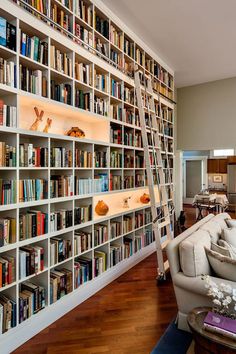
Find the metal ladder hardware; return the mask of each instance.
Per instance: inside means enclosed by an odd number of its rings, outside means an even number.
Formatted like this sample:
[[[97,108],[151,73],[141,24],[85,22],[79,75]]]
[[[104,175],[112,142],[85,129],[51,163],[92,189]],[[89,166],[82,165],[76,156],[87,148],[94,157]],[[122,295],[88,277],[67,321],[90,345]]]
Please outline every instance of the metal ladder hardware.
[[[155,103],[151,77],[136,66],[134,75],[135,77],[135,86],[137,103],[139,111],[142,139],[144,151],[144,156],[147,179],[150,197],[150,202],[152,215],[153,231],[155,238],[158,268],[157,269],[157,278],[158,282],[166,279],[166,273],[168,269],[168,261],[164,262],[163,253],[163,247],[161,238],[165,232],[166,237],[165,246],[173,237],[173,233],[171,227],[171,215],[174,210],[174,206],[170,202],[170,198],[168,197],[167,184],[170,190],[170,197],[173,198],[173,189],[168,150],[168,142],[165,133],[165,123],[163,117],[160,92],[158,95],[158,105]],[[165,172],[163,164],[163,153],[165,157]],[[157,193],[159,196],[159,200],[156,200]]]

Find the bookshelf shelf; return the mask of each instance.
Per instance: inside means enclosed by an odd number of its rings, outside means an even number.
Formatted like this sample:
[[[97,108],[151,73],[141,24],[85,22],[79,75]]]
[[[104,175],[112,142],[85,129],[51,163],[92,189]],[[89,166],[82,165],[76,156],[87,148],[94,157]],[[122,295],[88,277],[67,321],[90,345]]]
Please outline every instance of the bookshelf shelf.
[[[16,180],[15,192],[16,202],[0,206],[0,251],[1,257],[14,257],[16,280],[0,289],[0,333],[0,337],[10,352],[33,334],[28,328],[34,326],[39,330],[49,324],[48,318],[55,319],[63,314],[63,307],[75,306],[151,252],[154,248],[150,215],[150,205],[140,203],[140,195],[148,193],[143,150],[140,139],[141,130],[134,87],[133,68],[135,62],[156,80],[156,86],[173,99],[173,72],[115,18],[110,14],[98,0],[71,0],[71,10],[58,0],[50,0],[44,11],[46,16],[42,22],[39,13],[35,16],[23,8],[28,4],[21,0],[1,0],[0,19],[4,19],[15,28],[15,36],[10,44],[17,50],[10,49],[9,45],[0,45],[0,58],[9,61],[17,74],[9,85],[0,82],[0,141],[16,149],[16,164],[9,168],[0,161],[1,180]],[[22,318],[22,304],[25,288],[30,282],[41,292],[42,306],[28,318]],[[173,163],[173,104],[162,96],[161,103],[164,112],[165,132],[169,148],[168,155]],[[20,278],[22,251],[30,255],[33,248],[44,264],[40,271],[32,270],[30,275]],[[1,324],[1,298],[2,294],[10,300],[15,312],[15,322],[11,322],[12,329],[8,331]],[[52,265],[51,246],[53,242],[68,242],[71,254]],[[64,297],[52,298],[56,278],[68,276],[68,288]],[[29,130],[35,119],[34,107],[44,111],[43,121],[39,125],[39,131]],[[96,215],[95,208],[98,200],[103,200],[110,208],[105,216]],[[79,127],[85,134],[84,138],[64,135],[71,127]],[[2,240],[2,220],[7,223],[11,237]],[[99,226],[106,234],[100,242],[95,242],[96,230]],[[37,194],[43,180],[47,182],[47,194]],[[47,117],[53,120],[48,134],[43,132]],[[24,180],[25,201],[21,201],[20,180]],[[55,11],[63,11],[65,23],[59,21]],[[129,208],[123,208],[123,200],[130,197]],[[31,81],[23,81],[24,71],[31,76]],[[158,97],[156,93],[155,102],[158,107]],[[25,335],[18,337],[18,330]],[[159,110],[156,115],[159,122]],[[157,201],[159,194],[156,188]]]

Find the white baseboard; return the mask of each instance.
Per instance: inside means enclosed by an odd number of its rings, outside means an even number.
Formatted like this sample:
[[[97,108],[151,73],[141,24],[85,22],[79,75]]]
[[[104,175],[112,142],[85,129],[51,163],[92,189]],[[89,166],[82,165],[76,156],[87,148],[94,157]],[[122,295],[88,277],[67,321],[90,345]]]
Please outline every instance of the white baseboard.
[[[2,335],[0,341],[0,354],[8,354],[31,338],[58,319],[90,297],[141,261],[154,252],[155,248],[155,242],[139,251],[131,257],[122,261],[116,266],[106,271],[106,272],[59,300],[55,303],[47,307],[43,310],[9,331]]]

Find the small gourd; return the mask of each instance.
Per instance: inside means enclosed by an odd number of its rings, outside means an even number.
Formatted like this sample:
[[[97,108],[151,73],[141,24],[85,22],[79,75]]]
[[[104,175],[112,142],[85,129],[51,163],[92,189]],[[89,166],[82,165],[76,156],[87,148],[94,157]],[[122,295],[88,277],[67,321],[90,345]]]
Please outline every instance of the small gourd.
[[[140,202],[144,204],[148,204],[150,202],[150,198],[149,194],[145,193],[140,197]]]
[[[103,216],[107,214],[109,210],[109,208],[106,203],[102,200],[99,200],[95,208],[95,211],[98,215]]]

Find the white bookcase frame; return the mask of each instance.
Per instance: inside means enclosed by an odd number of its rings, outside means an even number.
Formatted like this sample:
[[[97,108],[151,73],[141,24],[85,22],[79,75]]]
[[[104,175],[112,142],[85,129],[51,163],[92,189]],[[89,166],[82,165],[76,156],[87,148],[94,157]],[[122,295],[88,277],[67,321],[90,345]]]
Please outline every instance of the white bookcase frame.
[[[122,86],[127,86],[134,90],[134,80],[123,72],[105,61],[38,19],[10,0],[1,0],[0,16],[5,16],[17,27],[17,48],[16,53],[0,45],[0,57],[13,58],[18,70],[21,63],[46,72],[47,76],[48,98],[38,96],[19,89],[19,74],[17,78],[17,87],[15,88],[0,84],[0,97],[7,97],[8,103],[17,107],[17,128],[12,128],[0,126],[0,142],[4,134],[9,134],[14,138],[17,149],[17,167],[0,167],[0,174],[9,172],[18,181],[22,175],[31,174],[37,176],[37,169],[49,180],[53,170],[69,171],[73,176],[80,170],[90,170],[93,177],[96,170],[106,170],[109,176],[111,171],[120,171],[123,180],[126,173],[130,173],[135,178],[136,170],[145,173],[144,168],[120,168],[110,168],[110,149],[117,149],[122,152],[124,161],[125,151],[130,151],[133,155],[142,153],[143,148],[119,144],[110,143],[110,123],[120,126],[122,134],[126,128],[140,133],[140,127],[125,122],[123,112],[121,121],[115,120],[109,116],[102,116],[93,112],[94,94],[106,98],[108,102],[116,102],[121,105],[122,109],[126,106],[136,112],[137,106],[126,103],[123,99],[112,98],[110,87],[110,80],[112,76],[121,82]],[[121,219],[123,231],[123,217],[128,214],[135,215],[136,211],[143,213],[151,206],[140,204],[139,197],[149,189],[146,186],[94,194],[52,199],[49,194],[48,199],[31,202],[20,203],[17,189],[17,203],[12,205],[0,205],[0,217],[3,212],[14,212],[17,222],[17,242],[0,248],[0,254],[11,251],[16,257],[16,281],[8,286],[0,288],[0,292],[13,297],[17,303],[17,324],[19,309],[19,284],[29,278],[32,282],[40,280],[47,290],[47,305],[45,309],[0,336],[1,353],[9,353],[44,328],[95,293],[153,252],[155,248],[154,242],[143,248],[128,258],[123,260],[115,266],[110,267],[109,258],[110,243],[117,242],[123,243],[123,237],[129,235],[134,239],[135,233],[139,233],[151,228],[150,223],[114,239],[110,239],[101,245],[92,247],[88,252],[93,257],[95,249],[100,248],[106,250],[108,262],[107,271],[76,289],[73,282],[73,292],[63,297],[55,303],[50,305],[50,270],[58,265],[50,266],[50,237],[68,234],[72,244],[72,257],[57,265],[65,264],[72,272],[74,281],[74,259],[78,257],[74,253],[74,231],[88,227],[93,231],[95,224],[106,222],[109,231],[110,221],[117,218]],[[108,168],[96,168],[93,163],[92,168],[59,168],[49,167],[43,168],[19,167],[19,145],[22,137],[27,137],[33,142],[42,139],[47,141],[49,153],[52,141],[56,141],[69,144],[74,152],[75,145],[88,145],[93,153],[96,146],[100,146],[107,149]],[[19,215],[22,208],[41,207],[45,208],[50,216],[51,207],[58,203],[69,204],[74,216],[74,210],[76,203],[87,199],[91,201],[93,213],[92,220],[86,223],[72,226],[62,230],[33,238],[19,241]],[[74,92],[76,84],[86,88],[85,84],[79,83],[74,77],[74,67],[75,59],[78,55],[91,64],[94,70],[95,65],[109,76],[109,88],[108,93],[100,92],[93,87],[89,87],[92,93],[92,112],[74,107]],[[46,248],[45,267],[43,272],[29,276],[25,279],[19,279],[19,248],[25,245],[33,244],[38,242]],[[31,34],[36,27],[35,34],[47,39],[49,50],[48,66],[36,62],[20,54],[20,40],[19,31],[20,27]],[[173,76],[173,71],[163,62],[99,0],[94,0],[93,4],[111,21],[129,37],[133,39],[148,57],[152,58]],[[50,47],[51,41],[67,49],[72,59],[73,74],[71,78],[52,69],[50,63]],[[72,88],[72,106],[50,99],[50,80],[53,75],[65,81],[70,80]],[[33,106],[44,109],[46,114],[55,116],[52,127],[52,133],[35,132],[28,130],[34,119]],[[64,136],[63,116],[86,131],[86,138],[81,139]],[[110,209],[106,216],[100,217],[96,215],[94,209],[98,199],[103,199],[108,202]],[[172,122],[167,119],[166,123],[171,125],[174,132],[173,103],[161,96],[161,104],[172,112]],[[129,210],[122,208],[122,199],[131,195],[132,199]],[[92,28],[93,36],[102,36]],[[121,50],[116,48],[125,59],[126,54]],[[74,26],[76,15],[71,11]],[[174,141],[174,137],[167,136],[170,141]],[[48,0],[53,2],[60,4],[58,0]],[[170,151],[169,155],[174,159],[174,155]],[[154,99],[158,102],[158,94]],[[110,49],[111,44],[108,40]]]

